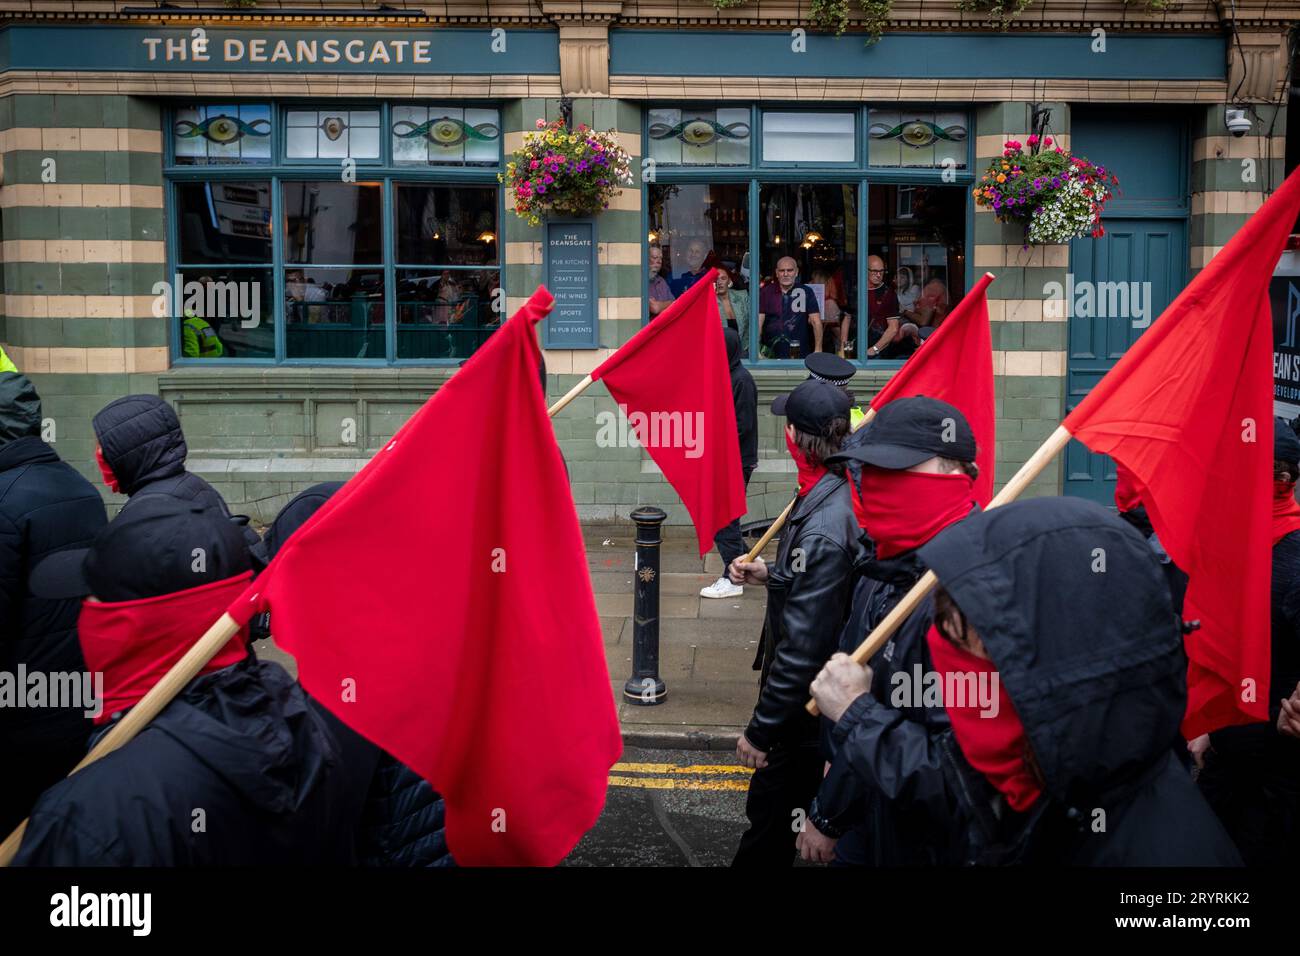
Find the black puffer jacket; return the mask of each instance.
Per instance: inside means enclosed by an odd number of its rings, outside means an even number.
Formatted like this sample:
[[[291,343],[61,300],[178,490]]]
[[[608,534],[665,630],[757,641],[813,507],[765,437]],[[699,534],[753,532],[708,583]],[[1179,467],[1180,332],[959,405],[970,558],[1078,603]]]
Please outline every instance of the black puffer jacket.
[[[338,737],[361,749],[370,751],[373,769],[358,835],[359,862],[366,866],[439,867],[455,865],[446,843],[444,801],[428,782],[407,766],[330,715],[330,723]],[[343,482],[324,482],[305,489],[287,503],[268,528],[261,544],[253,549],[254,564],[260,570],[266,567],[293,533],[307,521],[342,486]],[[254,630],[255,636],[271,636],[270,614],[260,615]]]
[[[27,575],[47,555],[70,548],[86,546],[107,521],[103,501],[91,484],[40,439],[41,407],[35,389],[24,375],[0,372],[0,671],[14,675],[20,663],[30,672],[82,672],[86,668],[75,633],[80,601],[39,599],[28,594]],[[80,709],[2,707],[0,711],[0,750],[11,764],[0,794],[0,828],[16,824],[42,791],[70,769],[81,756],[91,725]]]
[[[167,866],[348,864],[356,861],[355,835],[366,787],[356,771],[366,757],[351,751],[301,689],[279,665],[250,659],[197,678],[130,743],[49,789],[35,806],[15,864],[38,866]]]
[[[879,866],[936,864],[946,852],[946,839],[934,840],[935,831],[924,811],[907,798],[939,764],[933,738],[951,726],[943,708],[913,707],[908,699],[894,699],[895,675],[902,674],[911,682],[918,666],[924,674],[932,669],[926,636],[933,618],[933,599],[928,596],[870,661],[873,672],[871,691],[854,702],[830,731],[831,767],[809,812],[812,823],[827,836],[840,837],[850,830],[857,830],[854,856],[864,854],[868,863]],[[910,590],[924,571],[914,550],[890,558],[863,561],[849,617],[840,639],[839,650],[850,654]]]
[[[1175,753],[1184,746],[1177,732],[1186,706],[1186,666],[1181,631],[1159,563],[1142,536],[1103,507],[1077,498],[1038,498],[978,514],[946,529],[919,550],[921,561],[934,570],[981,639],[1020,718],[1044,781],[1044,792],[1027,812],[1015,813],[965,759],[950,730],[938,736],[940,767],[910,798],[928,807],[934,824],[950,833],[952,862],[1135,866],[1195,866],[1240,865],[1239,855]],[[1105,572],[1091,570],[1099,547],[1106,555]]]
[[[229,515],[229,508],[220,494],[203,478],[186,470],[187,445],[177,417],[171,406],[157,395],[128,395],[110,403],[94,416],[93,428],[104,458],[117,480],[121,492],[133,499],[142,494],[165,494],[186,501],[192,501]]]
[[[726,328],[724,332],[732,391],[737,423],[742,468],[751,469],[756,468],[758,457],[757,408],[757,389],[753,377],[743,365],[741,359],[742,348],[738,333],[734,329]]]
[[[835,649],[848,606],[852,568],[858,553],[859,529],[854,516],[846,479],[828,471],[798,502],[781,537],[776,560],[769,570],[765,626],[757,666],[762,672],[760,697],[745,734],[754,746],[766,752],[779,742],[794,743],[817,739],[818,721],[805,711],[810,684]]]

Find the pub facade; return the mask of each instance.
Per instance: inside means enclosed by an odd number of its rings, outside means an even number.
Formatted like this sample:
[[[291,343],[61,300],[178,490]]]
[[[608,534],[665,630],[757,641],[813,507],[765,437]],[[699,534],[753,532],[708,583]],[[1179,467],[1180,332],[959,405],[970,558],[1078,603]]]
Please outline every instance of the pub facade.
[[[779,263],[790,259],[818,301],[822,342],[859,367],[852,387],[863,402],[899,368],[906,355],[872,346],[870,298],[887,285],[918,338],[987,270],[997,392],[997,482],[1001,485],[1297,163],[1286,151],[1294,20],[1276,1],[1187,2],[1154,12],[1137,3],[1039,0],[1008,24],[943,3],[897,0],[877,42],[854,13],[842,35],[817,26],[807,4],[763,1],[720,9],[699,1],[455,2],[366,9],[341,2],[213,7],[90,0],[0,2],[0,230],[5,275],[0,345],[40,389],[55,448],[98,484],[90,417],[114,396],[156,392],[176,407],[189,442],[191,464],[239,510],[266,522],[302,487],[352,475],[540,283],[560,299],[541,332],[549,397],[558,398],[635,333],[658,308],[651,287],[677,296],[713,266],[726,278],[716,292],[760,389],[761,460],[749,486],[749,521],[772,517],[786,504],[794,476],[769,399],[803,379],[808,342],[777,337],[759,321]],[[1104,236],[1035,244],[972,195],[1008,143],[1034,138],[1106,166],[1121,185],[1106,207]],[[527,133],[553,121],[610,133],[630,157],[631,181],[596,215],[529,220],[517,214],[507,168]],[[688,517],[642,448],[600,440],[615,405],[598,384],[553,420],[582,519],[621,520],[640,504],[661,505],[679,525]],[[1075,444],[1028,491],[1109,499],[1113,466]],[[483,409],[483,440],[511,408]]]

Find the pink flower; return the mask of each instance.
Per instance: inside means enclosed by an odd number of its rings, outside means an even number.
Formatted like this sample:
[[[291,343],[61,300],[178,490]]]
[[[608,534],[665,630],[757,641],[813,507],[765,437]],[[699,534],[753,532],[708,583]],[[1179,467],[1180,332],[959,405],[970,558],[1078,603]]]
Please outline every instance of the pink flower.
[[[535,169],[539,168],[540,164],[539,160],[532,160],[530,163],[530,168]]]
[[[1047,137],[1044,141],[1045,146],[1050,146],[1053,144],[1053,140],[1051,137]]]
[[[540,118],[536,120],[536,128],[541,129],[545,128],[545,121]]]
[[[1039,141],[1039,136],[1035,134],[1028,136],[1027,141],[1028,145],[1032,146],[1036,145]]]

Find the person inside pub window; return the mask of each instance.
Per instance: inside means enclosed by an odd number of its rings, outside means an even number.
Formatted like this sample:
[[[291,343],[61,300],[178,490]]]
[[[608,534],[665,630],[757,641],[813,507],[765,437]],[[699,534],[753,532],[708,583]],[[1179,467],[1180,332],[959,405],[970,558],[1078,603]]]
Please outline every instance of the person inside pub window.
[[[760,342],[768,358],[789,358],[820,351],[822,332],[821,318],[815,293],[809,286],[798,282],[798,266],[793,258],[783,257],[776,262],[775,273],[776,281],[764,285],[760,290],[758,323]]]
[[[663,250],[658,244],[651,244],[649,248],[649,285],[648,290],[649,312],[651,316],[657,315],[669,306],[675,298],[668,282],[661,273],[663,262]]]
[[[869,342],[867,353],[868,358],[899,358],[910,354],[910,348],[895,341],[900,337],[900,311],[897,295],[885,282],[886,269],[883,258],[873,255],[868,257],[868,284],[867,307]]]
[[[716,260],[704,239],[695,238],[689,241],[685,255],[687,269],[669,282],[673,297],[679,297],[706,273]]]

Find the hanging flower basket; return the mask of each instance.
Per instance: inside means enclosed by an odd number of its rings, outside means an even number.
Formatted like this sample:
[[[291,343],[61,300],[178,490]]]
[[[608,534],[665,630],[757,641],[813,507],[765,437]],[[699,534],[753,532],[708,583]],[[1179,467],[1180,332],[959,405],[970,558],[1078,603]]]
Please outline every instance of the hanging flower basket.
[[[978,205],[991,208],[1000,222],[1022,224],[1025,229],[1025,245],[1061,243],[1086,236],[1099,237],[1105,234],[1101,219],[1105,204],[1118,190],[1118,178],[1103,167],[1071,155],[1052,145],[1052,137],[1029,136],[1029,153],[1019,141],[1009,140],[1005,143],[1003,156],[989,166],[973,193]]]
[[[516,150],[499,179],[512,191],[516,214],[533,226],[539,225],[543,217],[554,216],[582,218],[594,215],[607,208],[612,199],[633,182],[630,153],[617,144],[614,131],[598,132],[583,124],[570,131],[560,119],[548,124],[538,119],[536,132],[525,132],[523,148]]]

